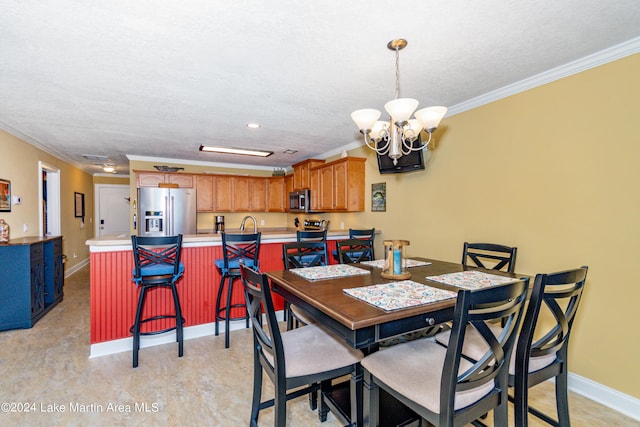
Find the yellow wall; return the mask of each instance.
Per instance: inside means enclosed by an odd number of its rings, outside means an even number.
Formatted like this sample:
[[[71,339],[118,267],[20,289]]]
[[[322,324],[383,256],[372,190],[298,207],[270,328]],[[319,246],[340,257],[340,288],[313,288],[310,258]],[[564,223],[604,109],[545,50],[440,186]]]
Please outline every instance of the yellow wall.
[[[377,174],[374,152],[367,153],[367,193],[374,182],[387,182],[387,213],[370,213],[370,193],[367,202],[367,212],[360,216],[360,223],[383,229],[382,239],[409,239],[408,253],[459,262],[464,241],[495,242],[518,247],[517,271],[527,275],[589,265],[588,280],[571,342],[570,371],[639,399],[640,370],[634,369],[640,356],[640,344],[635,329],[640,291],[637,281],[637,245],[640,240],[640,192],[637,187],[640,182],[640,138],[638,134],[638,101],[640,97],[640,58],[638,54],[445,119],[436,134],[438,145],[432,152],[425,171],[393,176]]]
[[[93,192],[92,177],[85,172],[5,132],[0,129],[0,146],[2,150],[0,157],[0,178],[10,180],[12,188],[12,195],[19,195],[22,199],[22,205],[12,205],[12,212],[0,212],[0,218],[4,218],[11,228],[11,239],[26,236],[37,236],[39,232],[39,190],[40,180],[38,170],[38,162],[42,161],[60,170],[61,203],[61,232],[63,236],[63,253],[68,256],[65,266],[68,269],[83,261],[87,260],[89,256],[88,248],[85,244],[86,240],[93,237],[93,228],[91,220],[93,216]],[[74,218],[74,192],[85,193],[85,218],[86,224],[82,227],[80,218]],[[28,232],[23,232],[23,223],[28,227]]]

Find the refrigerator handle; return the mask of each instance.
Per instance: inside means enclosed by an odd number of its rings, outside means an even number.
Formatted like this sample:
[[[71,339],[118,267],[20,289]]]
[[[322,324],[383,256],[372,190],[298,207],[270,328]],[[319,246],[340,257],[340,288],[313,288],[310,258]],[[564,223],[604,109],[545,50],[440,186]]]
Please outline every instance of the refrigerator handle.
[[[170,222],[172,218],[171,217],[169,211],[169,203],[168,196],[164,196],[165,204],[165,210],[164,208],[165,216],[165,226],[164,235],[169,235],[170,233],[171,224]]]
[[[170,196],[171,200],[171,211],[170,215],[171,221],[171,230],[170,235],[175,235],[174,230],[174,225],[175,227],[174,220],[174,216],[175,212],[174,208],[175,200],[174,196]]]

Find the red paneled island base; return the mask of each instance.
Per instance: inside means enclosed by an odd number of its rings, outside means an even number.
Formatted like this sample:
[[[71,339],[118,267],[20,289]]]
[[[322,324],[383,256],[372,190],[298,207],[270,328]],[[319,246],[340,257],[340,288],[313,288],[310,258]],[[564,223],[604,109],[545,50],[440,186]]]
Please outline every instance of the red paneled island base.
[[[136,286],[132,281],[133,257],[129,239],[94,239],[87,242],[90,246],[90,304],[91,316],[90,339],[92,347],[91,356],[111,353],[130,349],[130,344],[120,342],[109,349],[94,351],[94,347],[103,343],[131,338],[129,330],[134,321],[138,292]],[[201,330],[215,321],[215,300],[218,290],[221,276],[215,267],[213,261],[222,257],[221,237],[217,236],[185,236],[183,242],[182,261],[185,266],[184,277],[177,283],[183,316],[185,320],[185,336],[189,338],[189,327],[201,325]],[[282,252],[282,243],[295,240],[295,232],[281,233],[263,233],[260,254],[260,269],[264,272],[283,269]],[[147,297],[144,316],[175,313],[169,289],[157,289],[150,292]],[[244,295],[241,286],[237,282],[232,298],[232,303],[244,304]],[[144,325],[157,330],[169,326],[161,322],[172,322],[169,320],[161,320]],[[283,310],[283,300],[279,295],[274,294],[274,302],[277,310]],[[335,240],[345,238],[344,232],[329,232],[329,238]],[[199,330],[195,335],[210,335],[214,333],[212,324],[209,331]],[[329,244],[330,253],[336,246],[332,240]],[[171,334],[165,334],[171,339]]]

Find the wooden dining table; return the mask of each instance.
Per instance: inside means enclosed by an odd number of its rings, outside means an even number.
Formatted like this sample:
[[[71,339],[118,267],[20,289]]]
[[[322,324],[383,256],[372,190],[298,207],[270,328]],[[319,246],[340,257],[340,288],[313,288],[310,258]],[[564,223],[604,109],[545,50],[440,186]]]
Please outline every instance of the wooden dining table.
[[[364,287],[395,282],[381,276],[381,268],[360,264],[353,264],[360,269],[368,270],[369,274],[362,274],[328,278],[320,280],[309,280],[294,272],[285,270],[266,273],[272,282],[272,289],[289,302],[304,310],[319,324],[333,332],[351,346],[362,350],[366,354],[377,351],[381,342],[399,336],[422,330],[452,320],[454,312],[455,298],[387,311],[345,293],[345,289]],[[517,274],[491,270],[485,270],[460,264],[425,258],[412,257],[412,259],[429,263],[428,265],[414,267],[406,269],[411,275],[409,280],[436,288],[457,292],[459,288],[427,279],[427,277],[472,270],[479,270],[492,274],[514,278],[519,278]],[[351,384],[346,391],[336,392],[329,403],[330,409],[345,423],[359,426],[363,425],[362,402],[362,373],[361,369],[351,377]],[[349,411],[349,399],[355,399],[359,403]]]

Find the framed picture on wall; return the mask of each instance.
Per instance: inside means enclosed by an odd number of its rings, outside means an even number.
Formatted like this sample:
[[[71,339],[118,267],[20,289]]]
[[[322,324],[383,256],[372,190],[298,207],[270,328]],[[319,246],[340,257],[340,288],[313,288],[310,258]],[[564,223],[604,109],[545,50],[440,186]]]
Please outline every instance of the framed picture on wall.
[[[0,212],[11,212],[11,184],[9,180],[0,179]]]
[[[386,212],[386,183],[377,183],[372,185],[371,202],[372,203],[371,208],[372,212]]]
[[[75,192],[74,193],[74,212],[75,212],[74,216],[77,217],[83,218],[85,216],[84,195],[83,193]]]

